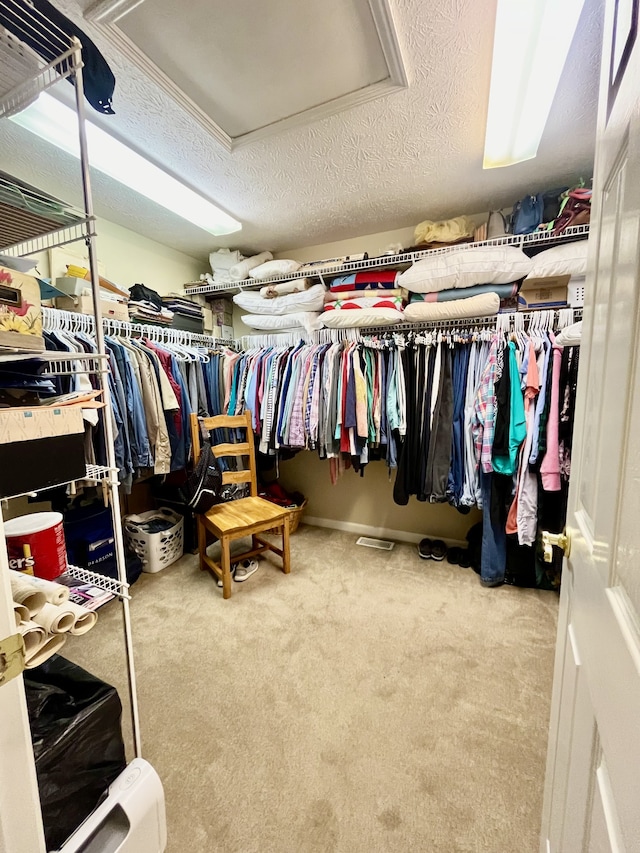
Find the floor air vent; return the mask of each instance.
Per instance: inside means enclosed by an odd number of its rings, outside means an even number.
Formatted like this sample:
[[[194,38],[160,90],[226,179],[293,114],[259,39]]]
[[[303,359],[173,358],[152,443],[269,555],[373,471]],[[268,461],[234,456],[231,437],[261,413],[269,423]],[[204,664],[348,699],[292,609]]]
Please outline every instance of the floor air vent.
[[[366,547],[389,551],[394,548],[395,543],[387,540],[367,537],[359,537],[356,542],[356,544]]]

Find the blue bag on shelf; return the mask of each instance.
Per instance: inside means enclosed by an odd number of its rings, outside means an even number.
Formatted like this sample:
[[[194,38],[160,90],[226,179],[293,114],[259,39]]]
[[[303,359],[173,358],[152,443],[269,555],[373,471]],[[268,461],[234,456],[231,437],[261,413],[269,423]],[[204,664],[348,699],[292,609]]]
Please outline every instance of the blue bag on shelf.
[[[544,203],[544,199],[542,194],[528,195],[524,197],[515,204],[511,216],[511,233],[517,235],[522,235],[534,232],[543,221]]]

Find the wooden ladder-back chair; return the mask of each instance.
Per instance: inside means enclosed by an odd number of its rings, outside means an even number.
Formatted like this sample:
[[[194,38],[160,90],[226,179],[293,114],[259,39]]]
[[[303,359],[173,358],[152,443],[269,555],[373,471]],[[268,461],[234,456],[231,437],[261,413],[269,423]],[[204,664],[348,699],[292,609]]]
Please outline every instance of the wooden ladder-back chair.
[[[234,539],[252,536],[252,549],[233,558],[233,563],[238,562],[269,550],[277,554],[282,559],[282,569],[285,574],[290,573],[290,552],[289,548],[290,514],[288,510],[258,496],[254,442],[250,411],[242,415],[234,416],[222,415],[200,419],[206,430],[229,429],[246,429],[245,442],[212,444],[213,453],[216,459],[223,457],[237,457],[239,466],[243,456],[249,459],[249,468],[223,471],[222,484],[250,483],[250,496],[215,505],[205,514],[197,515],[198,542],[200,569],[210,569],[223,583],[223,598],[231,597],[231,563],[230,544]],[[191,414],[191,426],[194,460],[199,458],[201,446],[199,419],[196,414]],[[207,555],[207,532],[219,540],[221,548],[221,559],[219,564]],[[264,539],[258,534],[268,531],[281,532],[282,544],[280,548]]]

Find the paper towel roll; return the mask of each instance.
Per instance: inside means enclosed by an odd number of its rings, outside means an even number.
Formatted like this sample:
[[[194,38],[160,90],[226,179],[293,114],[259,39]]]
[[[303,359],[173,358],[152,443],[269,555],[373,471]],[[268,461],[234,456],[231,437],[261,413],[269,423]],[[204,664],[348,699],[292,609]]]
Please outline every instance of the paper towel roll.
[[[28,610],[31,617],[35,616],[44,606],[47,603],[45,594],[37,589],[32,585],[26,583],[22,575],[14,571],[10,571],[10,578],[13,600],[19,604],[24,605]]]
[[[30,615],[29,611],[27,607],[14,601],[13,604],[14,613],[16,618],[16,626],[19,626],[21,621],[27,621],[30,619]]]
[[[74,626],[76,619],[76,614],[69,608],[68,603],[58,606],[49,603],[45,603],[42,609],[33,617],[33,621],[42,626],[46,632],[53,634],[60,634],[68,632]]]
[[[43,593],[47,602],[56,605],[60,605],[69,599],[70,591],[68,587],[62,584],[29,575],[21,573],[13,572],[23,583],[36,590]]]
[[[42,626],[30,621],[22,621],[18,627],[18,631],[22,635],[25,647],[25,661],[27,664],[34,654],[36,654],[45,640],[46,634]]]
[[[44,639],[31,657],[25,661],[25,668],[30,669],[40,665],[60,650],[66,641],[66,635],[57,635],[45,634]]]
[[[70,631],[71,634],[78,636],[85,634],[96,624],[98,617],[96,613],[72,602],[69,602],[64,605],[64,608],[72,611],[75,617],[75,622]]]

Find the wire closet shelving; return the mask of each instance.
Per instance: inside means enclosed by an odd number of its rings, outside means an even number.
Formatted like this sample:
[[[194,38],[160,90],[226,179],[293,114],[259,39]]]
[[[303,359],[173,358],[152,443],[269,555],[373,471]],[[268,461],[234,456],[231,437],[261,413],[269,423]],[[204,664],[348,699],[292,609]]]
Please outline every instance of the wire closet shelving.
[[[124,542],[120,514],[119,484],[114,449],[114,438],[108,384],[105,380],[106,356],[101,310],[94,213],[89,168],[84,96],[82,46],[78,38],[72,38],[25,0],[0,0],[0,20],[17,22],[24,41],[0,25],[0,117],[5,119],[27,107],[42,93],[68,78],[74,85],[80,159],[79,173],[83,196],[83,209],[79,210],[4,173],[0,173],[0,252],[15,257],[24,256],[80,240],[84,241],[88,251],[94,309],[94,330],[97,352],[87,360],[76,354],[71,357],[31,353],[29,357],[48,359],[46,374],[93,370],[97,373],[105,404],[103,423],[105,436],[106,466],[87,467],[87,480],[104,484],[109,493],[118,576],[115,580],[84,569],[71,569],[78,578],[115,594],[121,600],[134,752],[136,756],[141,756],[141,739]]]
[[[384,255],[331,266],[306,266],[286,276],[269,278],[258,280],[248,279],[233,283],[225,281],[218,284],[200,284],[196,283],[185,285],[184,291],[185,295],[210,294],[232,294],[247,290],[251,290],[274,284],[289,282],[307,278],[317,279],[322,282],[333,277],[360,272],[389,268],[405,269],[426,257],[482,247],[499,246],[515,246],[523,249],[536,247],[547,248],[572,240],[589,237],[589,224],[570,227],[558,235],[543,230],[523,235],[509,235],[479,242],[464,243],[391,255]]]

